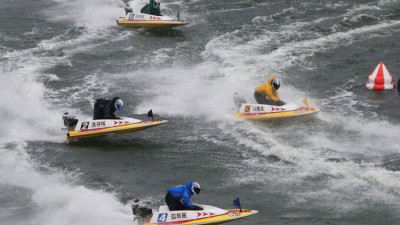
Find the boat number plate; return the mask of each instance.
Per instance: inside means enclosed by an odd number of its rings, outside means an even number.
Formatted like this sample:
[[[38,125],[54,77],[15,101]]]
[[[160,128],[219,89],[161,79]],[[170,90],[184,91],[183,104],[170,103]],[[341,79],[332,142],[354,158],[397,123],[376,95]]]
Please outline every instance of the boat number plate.
[[[165,222],[167,220],[168,214],[169,213],[161,213],[158,215],[158,219],[157,222]]]
[[[81,126],[81,130],[85,130],[88,129],[89,126],[89,122],[82,122]]]

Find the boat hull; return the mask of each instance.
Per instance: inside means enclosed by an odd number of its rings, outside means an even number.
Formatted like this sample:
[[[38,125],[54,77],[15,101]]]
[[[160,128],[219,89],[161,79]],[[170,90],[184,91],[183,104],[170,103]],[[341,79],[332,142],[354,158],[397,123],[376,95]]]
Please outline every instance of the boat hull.
[[[243,104],[238,112],[233,115],[239,118],[250,120],[279,120],[305,116],[317,113],[319,112],[319,108],[315,107],[308,107],[310,106],[301,107],[291,103],[281,106],[277,106],[257,104]]]
[[[148,14],[138,13],[130,13],[124,17],[120,17],[117,21],[117,24],[121,26],[130,27],[149,27],[153,28],[162,27],[175,27],[184,25],[188,24],[188,23],[181,20],[176,20],[168,16],[157,16]]]
[[[67,139],[76,139],[87,138],[106,135],[113,134],[122,134],[134,132],[142,130],[161,125],[161,124],[169,122],[167,120],[145,121],[136,120],[136,119],[125,118],[120,120],[93,120],[80,122],[76,125],[75,129],[68,131],[67,135]]]
[[[154,213],[145,219],[144,225],[171,225],[175,224],[196,225],[212,225],[221,224],[240,219],[258,213],[258,210],[234,209],[223,209],[212,206],[204,205],[200,205],[204,210],[193,210],[173,211],[169,211],[168,206],[161,206],[159,212]]]
[[[175,20],[169,21],[148,21],[142,20],[144,21],[132,20],[122,19],[118,19],[117,22],[118,25],[128,27],[149,27],[153,28],[164,27],[175,27],[184,25],[188,24],[187,22],[179,21],[173,21]]]

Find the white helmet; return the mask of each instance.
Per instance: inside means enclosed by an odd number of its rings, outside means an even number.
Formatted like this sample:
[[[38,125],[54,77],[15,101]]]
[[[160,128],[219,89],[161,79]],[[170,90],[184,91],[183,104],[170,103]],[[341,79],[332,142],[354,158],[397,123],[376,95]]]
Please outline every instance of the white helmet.
[[[197,182],[193,182],[191,187],[191,191],[195,196],[200,193],[200,186]]]
[[[155,0],[153,1],[153,5],[155,8],[159,8],[160,4],[160,0]]]
[[[121,99],[117,99],[115,102],[115,108],[119,111],[121,111],[123,107],[123,103],[124,104],[122,100]]]
[[[280,85],[280,80],[276,78],[276,79],[273,80],[272,83],[273,90],[278,90],[281,84]]]

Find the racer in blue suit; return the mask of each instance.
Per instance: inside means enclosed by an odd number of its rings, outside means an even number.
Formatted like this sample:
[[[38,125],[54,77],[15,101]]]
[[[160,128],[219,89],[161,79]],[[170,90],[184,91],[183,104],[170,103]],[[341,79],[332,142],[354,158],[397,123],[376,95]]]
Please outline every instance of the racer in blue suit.
[[[199,206],[195,205],[194,206],[190,200],[192,194],[196,196],[196,195],[200,193],[200,186],[197,182],[189,181],[188,181],[187,185],[183,185],[174,187],[167,190],[167,193],[165,199],[166,203],[171,211],[182,210],[204,210]]]

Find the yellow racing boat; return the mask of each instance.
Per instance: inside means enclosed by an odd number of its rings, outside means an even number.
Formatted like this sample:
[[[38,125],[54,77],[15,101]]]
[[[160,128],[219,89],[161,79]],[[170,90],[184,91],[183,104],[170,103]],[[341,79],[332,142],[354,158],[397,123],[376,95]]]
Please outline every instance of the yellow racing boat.
[[[287,103],[281,106],[268,105],[258,104],[242,104],[240,108],[237,113],[234,113],[234,116],[245,119],[254,120],[279,120],[297,117],[318,113],[320,109],[315,106],[309,106],[306,99],[303,100],[304,106],[299,106],[295,104],[291,103]]]
[[[122,134],[139,131],[161,125],[168,122],[167,120],[152,120],[144,121],[132,118],[126,117],[122,117],[119,119],[109,119],[89,120],[85,120],[79,121],[74,117],[64,113],[63,120],[66,127],[67,133],[67,139],[76,139],[107,135],[112,134]]]
[[[166,205],[161,205],[158,212],[151,213],[151,208],[150,211],[151,214],[145,217],[139,224],[143,223],[145,225],[172,225],[176,224],[197,225],[215,225],[229,222],[253,215],[259,212],[257,210],[237,209],[223,209],[212,206],[206,205],[198,205],[204,209],[202,210],[192,210],[170,211]],[[139,210],[133,206],[133,210],[134,214]]]
[[[184,25],[188,24],[188,23],[182,20],[176,20],[168,16],[156,16],[148,14],[139,13],[135,13],[131,12],[132,13],[128,13],[125,17],[121,17],[117,20],[117,24],[121,26],[130,27],[149,27],[153,28],[160,27],[175,27]]]

